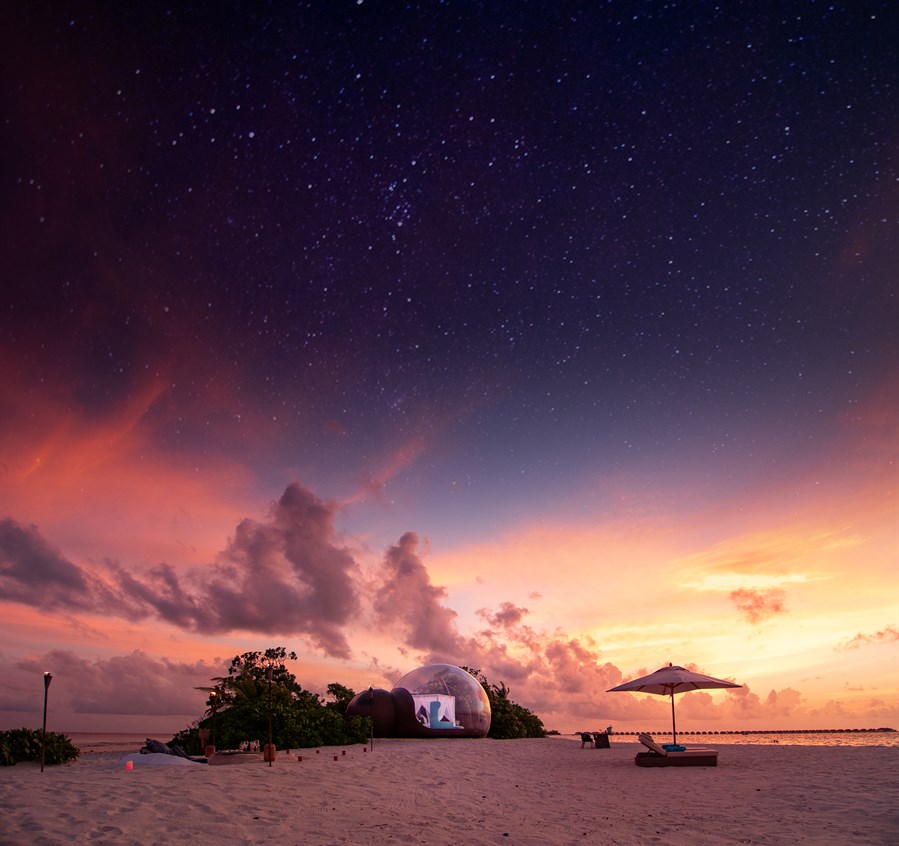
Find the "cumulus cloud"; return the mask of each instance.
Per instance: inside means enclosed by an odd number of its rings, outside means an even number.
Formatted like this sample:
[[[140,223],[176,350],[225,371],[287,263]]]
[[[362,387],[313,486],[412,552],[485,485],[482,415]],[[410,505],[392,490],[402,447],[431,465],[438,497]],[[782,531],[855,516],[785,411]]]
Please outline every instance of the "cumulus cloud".
[[[837,649],[855,649],[874,644],[899,642],[899,628],[894,625],[888,625],[883,628],[873,633],[859,633],[850,639],[838,645]]]
[[[41,536],[38,526],[22,525],[6,517],[0,523],[0,597],[6,600],[48,610],[97,610],[115,605],[119,598],[104,583],[89,572],[66,559],[62,553]]]
[[[7,599],[43,608],[163,620],[179,629],[207,634],[238,632],[305,636],[329,656],[350,658],[346,634],[365,609],[371,612],[375,628],[393,638],[399,652],[412,662],[447,662],[481,669],[492,683],[505,683],[521,703],[552,720],[554,714],[582,716],[584,720],[664,719],[667,703],[655,698],[605,693],[623,680],[620,670],[602,658],[599,647],[588,638],[575,638],[563,631],[540,631],[528,624],[528,609],[510,600],[476,611],[481,624],[477,630],[461,632],[446,588],[433,583],[424,560],[425,549],[415,532],[408,532],[386,550],[370,581],[371,606],[363,609],[356,583],[360,571],[349,552],[340,545],[334,526],[336,506],[321,500],[297,483],[288,486],[265,520],[242,519],[225,549],[204,569],[181,569],[164,562],[138,572],[113,561],[81,568],[47,543],[36,529],[6,521],[0,534],[0,595]],[[759,614],[773,609],[772,598],[745,591],[738,599]],[[86,693],[75,703],[80,708],[99,708],[108,689],[97,683],[98,696]],[[84,679],[103,678],[98,666],[82,666]],[[131,678],[128,661],[114,665],[124,678]],[[371,655],[372,666],[379,665],[379,656]]]
[[[414,649],[454,656],[462,655],[459,634],[455,626],[456,612],[443,604],[447,597],[446,589],[432,584],[429,573],[418,552],[419,540],[415,532],[407,532],[386,551],[375,589],[374,612],[379,625],[396,626],[400,629],[407,645]]]
[[[807,713],[801,694],[792,688],[786,688],[779,691],[771,690],[764,698],[752,691],[747,684],[739,688],[727,689],[713,695],[705,691],[694,691],[676,697],[677,716],[691,721],[693,725],[711,723],[735,726],[745,726],[768,721],[774,722]]]
[[[38,529],[8,520],[0,521],[0,598],[50,611],[164,620],[179,629],[207,634],[242,632],[282,636],[302,635],[331,657],[350,658],[347,633],[366,612],[409,663],[449,662],[480,669],[493,684],[506,683],[514,699],[539,714],[550,728],[555,720],[582,719],[584,729],[627,720],[665,726],[671,713],[664,697],[606,692],[624,680],[621,670],[605,660],[599,645],[587,637],[574,637],[562,630],[541,631],[528,624],[529,609],[509,600],[477,611],[477,628],[462,632],[447,589],[433,583],[425,561],[426,548],[412,531],[387,548],[370,579],[365,606],[358,588],[359,568],[333,528],[337,505],[322,500],[297,483],[288,486],[263,520],[243,519],[222,552],[204,568],[185,569],[163,562],[139,572],[112,560],[79,566],[44,539]],[[70,695],[73,713],[196,714],[194,690],[223,669],[151,659],[139,651],[113,659],[89,661],[61,651],[42,657],[77,680],[77,692]],[[745,724],[747,720],[804,715],[800,694],[792,690],[772,691],[763,699],[745,687],[713,695],[699,691],[678,697],[678,714],[693,722]],[[783,590],[742,587],[729,594],[740,613],[752,624],[785,612]],[[13,710],[33,698],[32,683],[44,666],[29,666],[26,687],[8,683],[0,696],[0,706]],[[844,649],[899,639],[895,625],[875,633],[859,635],[844,644]],[[372,666],[398,678],[393,656],[368,655]]]
[[[350,553],[339,545],[333,522],[337,506],[323,501],[297,483],[288,486],[264,522],[244,518],[226,548],[210,567],[180,572],[169,563],[162,563],[138,574],[113,561],[105,561],[99,573],[70,562],[42,538],[36,527],[25,527],[6,519],[0,526],[0,596],[8,600],[46,609],[90,612],[131,617],[156,617],[177,627],[208,634],[244,631],[272,634],[301,634],[330,656],[348,658],[351,653],[343,629],[359,607],[354,581],[358,567]]]
[[[498,611],[492,612],[488,609],[478,609],[477,614],[488,622],[488,624],[496,628],[509,628],[520,623],[528,613],[528,609],[516,606],[513,602],[502,602]]]
[[[576,714],[595,720],[606,689],[622,681],[618,667],[603,662],[595,644],[572,637],[561,631],[538,631],[527,624],[528,610],[510,601],[500,602],[497,609],[483,608],[476,612],[484,625],[475,632],[467,633],[459,631],[457,613],[448,606],[448,591],[443,587],[433,584],[419,550],[419,538],[409,531],[386,551],[374,584],[376,625],[391,632],[401,641],[402,647],[415,653],[415,659],[421,663],[444,662],[462,664],[481,671],[493,685],[505,684],[516,701],[551,720],[554,713]],[[636,711],[652,711],[655,704],[637,703]],[[615,704],[616,712],[621,712],[628,703],[626,697]]]
[[[784,604],[785,595],[783,590],[773,588],[765,590],[760,590],[748,588],[740,588],[730,593],[730,598],[746,621],[755,625],[770,617],[786,612]]]
[[[374,607],[377,626],[396,635],[403,649],[416,654],[413,659],[421,663],[444,662],[462,664],[481,671],[493,685],[506,684],[511,698],[540,715],[549,729],[557,719],[569,723],[572,718],[581,719],[583,728],[599,728],[610,723],[639,721],[664,728],[670,721],[670,706],[666,697],[606,692],[625,680],[619,667],[604,660],[599,646],[589,638],[574,637],[562,630],[542,631],[528,625],[528,610],[510,601],[501,601],[496,609],[482,608],[476,612],[483,625],[472,634],[459,631],[457,614],[448,606],[449,596],[446,588],[433,584],[419,550],[419,539],[411,531],[387,549],[376,578]],[[678,708],[684,698],[689,708],[710,723],[728,719],[739,725],[738,714],[772,716],[790,709],[799,696],[790,692],[773,693],[765,703],[744,687],[741,698],[732,700],[707,694],[690,702],[696,694],[678,697]]]
[[[90,660],[66,650],[53,650],[39,657],[20,660],[4,671],[7,679],[0,704],[0,710],[26,711],[40,701],[35,683],[46,669],[52,670],[54,711],[79,714],[161,716],[196,716],[203,708],[203,694],[194,688],[209,684],[211,678],[226,674],[225,666],[202,662],[188,663],[152,658],[138,649],[126,655]]]
[[[298,484],[291,484],[273,509],[270,521],[266,524],[244,519],[224,553],[215,574],[207,583],[208,597],[220,618],[212,625],[271,633],[303,631],[325,652],[336,657],[350,657],[350,650],[342,629],[352,618],[359,604],[353,580],[358,567],[348,550],[338,546],[333,524],[335,507],[322,501]]]
[[[596,643],[571,636],[562,631],[538,632],[525,628],[512,641],[521,671],[517,686],[518,697],[513,684],[513,698],[538,713],[551,728],[553,719],[576,717],[582,718],[586,727],[601,727],[610,722],[653,714],[664,715],[662,705],[645,697],[638,699],[625,694],[612,694],[606,692],[624,679],[619,668],[603,659]]]

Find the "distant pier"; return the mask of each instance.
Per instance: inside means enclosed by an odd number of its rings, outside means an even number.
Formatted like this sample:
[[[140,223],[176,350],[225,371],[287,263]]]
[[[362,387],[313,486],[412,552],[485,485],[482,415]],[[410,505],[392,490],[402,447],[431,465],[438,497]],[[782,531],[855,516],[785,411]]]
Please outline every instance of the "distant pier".
[[[896,732],[896,728],[886,727],[874,728],[855,729],[843,728],[819,729],[768,729],[736,730],[690,730],[678,729],[678,735],[777,735],[800,734],[833,734],[866,733],[889,733]],[[671,727],[670,726],[652,731],[615,731],[613,735],[629,735],[636,736],[645,732],[651,734],[663,735],[671,732]],[[577,735],[580,732],[572,732]]]

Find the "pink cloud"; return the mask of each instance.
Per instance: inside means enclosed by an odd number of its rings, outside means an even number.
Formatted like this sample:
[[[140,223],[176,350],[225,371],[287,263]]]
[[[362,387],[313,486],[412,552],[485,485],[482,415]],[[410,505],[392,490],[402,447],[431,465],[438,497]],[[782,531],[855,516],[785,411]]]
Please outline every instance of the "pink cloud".
[[[164,561],[139,574],[111,560],[89,568],[69,561],[42,537],[36,527],[24,527],[8,519],[0,522],[0,597],[21,604],[60,611],[88,611],[102,615],[135,618],[153,616],[182,629],[212,634],[245,630],[269,634],[302,634],[330,656],[349,657],[350,651],[343,629],[359,607],[355,584],[356,564],[349,552],[339,545],[333,523],[336,506],[320,500],[299,484],[291,484],[272,507],[268,521],[242,520],[231,541],[212,566],[180,572]]]
[[[38,687],[44,671],[52,671],[51,693],[54,713],[69,712],[74,714],[194,717],[203,710],[203,695],[194,688],[208,684],[210,679],[224,674],[225,666],[200,661],[191,663],[152,658],[140,650],[104,659],[86,659],[66,650],[52,650],[38,657],[22,658],[4,669],[5,683],[0,695],[0,711],[34,712],[39,702]]]
[[[398,625],[406,644],[411,648],[449,656],[457,661],[463,651],[454,622],[457,614],[443,603],[447,596],[446,589],[432,584],[429,574],[418,552],[419,540],[414,532],[406,532],[396,544],[388,548],[383,559],[374,601],[374,611],[379,625]]]
[[[838,645],[837,649],[855,649],[874,644],[899,642],[899,628],[894,625],[890,624],[873,633],[859,633],[852,638]]]
[[[487,609],[479,609],[477,614],[485,619],[489,624],[495,628],[508,628],[519,624],[528,613],[528,609],[517,606],[510,602],[502,602],[500,608],[497,612],[492,613]]]
[[[730,598],[745,619],[750,623],[755,625],[770,617],[780,614],[785,613],[784,601],[785,595],[783,590],[772,588],[765,591],[746,588],[741,588],[730,592]]]

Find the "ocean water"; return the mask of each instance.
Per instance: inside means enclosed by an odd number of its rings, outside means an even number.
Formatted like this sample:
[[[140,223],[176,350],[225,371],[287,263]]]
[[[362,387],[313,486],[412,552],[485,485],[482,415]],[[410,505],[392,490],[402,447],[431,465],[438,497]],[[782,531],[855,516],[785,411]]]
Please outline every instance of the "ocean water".
[[[816,746],[866,746],[899,747],[899,732],[855,731],[829,731],[815,732],[732,733],[722,734],[678,732],[678,740],[686,744],[732,745],[736,744]],[[148,736],[167,743],[173,734],[161,733],[127,733],[74,732],[66,734],[80,750],[109,751],[122,749],[135,751],[142,748]],[[614,734],[610,737],[611,743],[637,743],[637,734]],[[662,730],[651,733],[658,742],[670,742],[670,730]],[[569,739],[573,735],[557,735]]]
[[[678,742],[688,745],[781,745],[806,746],[864,746],[899,747],[899,731],[840,731],[760,732],[706,733],[677,732]],[[638,743],[636,733],[614,734],[610,737],[611,743]],[[650,732],[658,743],[671,742],[671,729]]]
[[[166,743],[173,738],[174,733],[155,733],[151,732],[145,733],[73,732],[64,732],[79,750],[99,752],[108,751],[136,751],[145,745],[147,738],[153,738]]]

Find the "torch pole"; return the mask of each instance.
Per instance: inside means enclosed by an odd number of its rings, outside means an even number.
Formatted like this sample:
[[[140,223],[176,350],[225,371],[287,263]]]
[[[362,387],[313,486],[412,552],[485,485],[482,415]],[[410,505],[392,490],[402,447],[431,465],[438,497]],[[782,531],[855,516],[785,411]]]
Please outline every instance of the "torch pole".
[[[52,677],[51,672],[45,672],[43,676],[44,684],[44,693],[43,716],[41,739],[41,764],[40,771],[44,772],[45,747],[47,712],[48,690]]]
[[[273,668],[269,667],[266,673],[268,684],[268,749],[269,765],[271,768],[274,755],[274,750],[272,744],[272,722],[271,699],[271,691]]]

